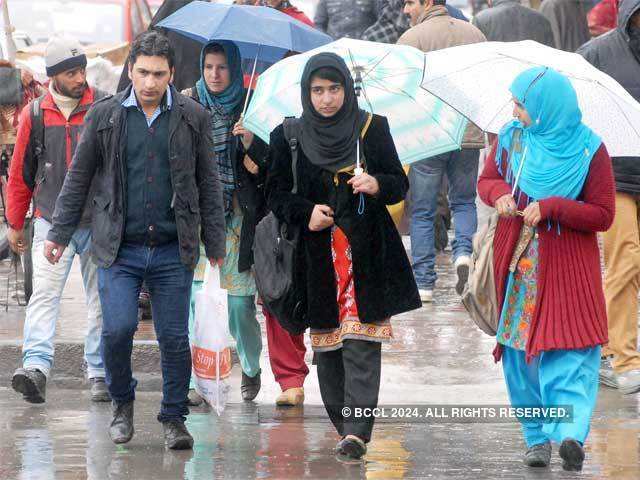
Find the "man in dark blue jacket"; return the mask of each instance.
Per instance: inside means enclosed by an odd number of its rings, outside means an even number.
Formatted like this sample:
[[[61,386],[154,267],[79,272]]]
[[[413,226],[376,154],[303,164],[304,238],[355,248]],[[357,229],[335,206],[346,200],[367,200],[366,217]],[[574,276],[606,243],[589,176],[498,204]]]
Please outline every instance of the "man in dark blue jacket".
[[[103,313],[102,350],[108,388],[113,402],[113,417],[109,432],[114,444],[130,442],[134,432],[133,420],[136,380],[132,377],[131,360],[133,337],[137,327],[138,294],[144,280],[150,291],[154,322],[162,359],[163,397],[158,419],[163,425],[166,447],[173,449],[190,449],[194,442],[184,424],[188,411],[187,398],[191,369],[188,323],[193,270],[198,261],[200,236],[211,264],[221,264],[225,255],[225,227],[221,188],[214,153],[210,116],[202,106],[177,92],[170,83],[174,70],[174,53],[166,36],[153,31],[141,34],[132,45],[129,58],[129,75],[133,86],[95,104],[87,115],[85,127],[56,205],[52,226],[45,243],[45,256],[53,265],[59,261],[80,218],[91,184],[95,186],[91,229],[93,261],[98,265],[98,286]]]

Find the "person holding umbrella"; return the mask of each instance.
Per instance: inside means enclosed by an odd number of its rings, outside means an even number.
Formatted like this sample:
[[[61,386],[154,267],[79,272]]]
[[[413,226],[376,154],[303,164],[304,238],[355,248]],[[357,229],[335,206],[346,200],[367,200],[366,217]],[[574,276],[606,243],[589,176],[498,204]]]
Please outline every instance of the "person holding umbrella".
[[[237,277],[232,280],[244,282],[244,287],[236,291],[233,301],[249,303],[255,292],[252,276],[249,272],[252,262],[251,244],[256,223],[260,218],[261,193],[259,187],[264,171],[260,173],[261,159],[251,133],[239,125],[233,126],[247,106],[248,95],[237,80],[240,58],[251,59],[251,77],[259,73],[259,64],[276,62],[290,52],[304,52],[331,42],[331,37],[304,24],[277,9],[258,6],[233,5],[199,2],[190,2],[157,25],[206,45],[213,43],[222,46],[223,52],[208,52],[198,65],[200,79],[192,95],[213,110],[218,135],[216,158],[236,169],[226,178],[227,220],[234,215],[227,201],[237,193],[240,210],[244,212],[244,219],[235,218],[235,235],[241,237],[236,242],[238,259],[227,262],[223,269]],[[304,361],[304,343],[301,336],[295,339],[279,326],[273,316],[265,313],[272,370],[283,391],[276,401],[277,405],[296,405],[302,403],[304,396],[302,388],[308,369]],[[245,400],[254,400],[260,389],[260,357],[261,347],[260,330],[254,315],[245,312],[234,335],[239,341],[239,350],[243,351],[243,396]],[[215,59],[207,69],[202,62],[208,55]],[[242,136],[241,145],[231,141],[231,136]],[[249,153],[250,162],[245,162],[245,153]],[[192,394],[192,398],[196,403],[200,400]],[[251,78],[245,84],[249,85],[253,83]],[[193,21],[204,18],[208,21]],[[250,24],[257,28],[246,28]],[[277,346],[271,349],[273,341]],[[238,150],[233,153],[229,148]]]
[[[389,317],[421,306],[416,284],[401,239],[385,206],[403,201],[408,189],[408,180],[400,163],[386,117],[368,114],[359,108],[353,80],[344,60],[334,53],[324,52],[311,57],[306,64],[301,79],[302,116],[291,124],[295,136],[286,137],[284,124],[279,126],[271,133],[267,185],[268,205],[279,220],[301,229],[299,262],[304,262],[296,287],[306,302],[306,318],[311,329],[311,345],[317,357],[318,375],[323,402],[330,418],[341,438],[336,447],[336,453],[355,458],[363,457],[372,434],[373,418],[356,419],[348,415],[349,409],[375,407],[378,401],[381,367],[381,345],[393,336]],[[297,168],[297,193],[293,193],[292,156],[290,142],[293,137],[298,140]]]
[[[243,84],[240,52],[234,43],[227,41],[219,41],[206,44],[201,51],[200,60],[201,76],[194,87],[181,92],[205,106],[210,111],[214,153],[223,189],[223,199],[226,222],[226,258],[220,269],[220,284],[228,293],[229,330],[236,341],[242,370],[242,395],[244,400],[253,400],[260,390],[260,355],[262,347],[260,327],[256,319],[255,297],[256,289],[251,270],[251,249],[256,224],[261,216],[259,212],[263,206],[258,189],[258,163],[266,154],[267,145],[258,139],[254,141],[253,135],[245,131],[238,122],[246,94]],[[192,292],[190,330],[193,330],[193,315],[195,294],[202,286],[206,261],[201,260],[196,270]],[[244,133],[241,141],[233,134]]]
[[[200,57],[201,77],[195,86],[182,92],[205,106],[211,114],[214,152],[223,189],[226,224],[226,258],[220,269],[220,284],[228,293],[229,330],[236,341],[242,371],[241,394],[245,401],[255,400],[261,386],[260,354],[262,350],[261,329],[256,317],[255,295],[256,285],[252,271],[253,257],[252,249],[256,225],[266,212],[263,188],[266,171],[265,163],[268,152],[267,144],[243,127],[241,119],[242,110],[248,93],[243,86],[240,50],[232,41],[213,41],[203,46]],[[278,326],[276,320],[265,312],[271,364],[276,378],[283,390],[283,398],[276,403],[290,405],[302,403],[304,396],[302,387],[308,371],[304,358],[305,347],[302,335],[293,337]],[[190,330],[193,333],[194,321],[195,294],[203,285],[206,256],[202,255],[194,276],[191,305]],[[198,396],[192,390],[190,397],[192,404],[199,404]]]
[[[581,470],[585,455],[583,445],[589,432],[591,416],[596,402],[601,345],[607,342],[607,321],[596,232],[606,231],[613,222],[615,207],[615,191],[611,159],[601,139],[583,123],[576,93],[567,77],[548,67],[535,67],[526,70],[516,77],[510,88],[515,106],[513,115],[517,118],[503,127],[488,159],[478,183],[478,191],[483,201],[497,210],[500,216],[493,241],[493,263],[498,304],[502,306],[497,334],[496,361],[502,359],[505,379],[513,406],[546,407],[565,405],[572,407],[572,421],[521,419],[527,450],[523,462],[530,467],[547,467],[551,457],[551,441],[560,443],[559,453],[565,470]]]

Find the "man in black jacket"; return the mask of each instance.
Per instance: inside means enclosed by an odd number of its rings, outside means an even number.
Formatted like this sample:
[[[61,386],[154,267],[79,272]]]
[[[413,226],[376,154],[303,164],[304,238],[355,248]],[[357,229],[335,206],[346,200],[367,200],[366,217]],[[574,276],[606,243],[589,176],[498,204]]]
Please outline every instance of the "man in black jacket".
[[[317,5],[314,20],[316,27],[329,35],[336,40],[345,37],[359,39],[365,30],[376,22],[377,18],[377,2],[374,0],[320,0]]]
[[[527,40],[533,40],[548,46],[555,47],[555,42],[551,25],[548,19],[540,13],[521,4],[519,0],[489,0],[490,8],[483,10],[473,17],[472,23],[484,33],[488,41],[513,42]]]
[[[640,157],[613,157],[613,165],[616,182],[616,214],[612,227],[604,236],[604,249],[606,273],[605,282],[605,292],[609,325],[609,345],[602,349],[605,357],[613,356],[612,362],[604,358],[600,373],[601,382],[628,394],[640,391],[640,354],[637,350],[637,331],[638,294],[640,287]],[[618,81],[636,100],[640,102],[640,0],[623,0],[619,5],[618,28],[586,43],[576,52],[582,55],[592,64]]]
[[[166,37],[156,32],[148,32],[138,37],[131,48],[128,71],[133,85],[125,91],[96,103],[87,116],[84,130],[56,206],[52,228],[45,244],[45,256],[53,263],[58,261],[79,221],[90,184],[94,182],[96,194],[93,199],[92,252],[98,267],[98,284],[103,312],[102,342],[107,384],[113,401],[113,418],[109,432],[114,443],[127,443],[133,436],[133,406],[136,382],[131,371],[132,340],[137,327],[138,296],[143,280],[150,290],[154,322],[161,351],[163,378],[163,400],[158,420],[163,423],[166,446],[173,449],[190,449],[194,442],[184,424],[191,367],[188,327],[190,292],[194,268],[198,260],[200,232],[209,262],[220,265],[225,254],[225,229],[221,187],[213,154],[213,142],[208,113],[197,103],[180,94],[169,84],[173,73],[174,53]]]

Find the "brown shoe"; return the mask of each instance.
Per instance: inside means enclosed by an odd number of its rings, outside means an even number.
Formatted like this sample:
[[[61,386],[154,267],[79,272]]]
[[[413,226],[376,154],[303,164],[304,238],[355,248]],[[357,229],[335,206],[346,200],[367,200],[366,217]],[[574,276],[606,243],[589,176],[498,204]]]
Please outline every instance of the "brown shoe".
[[[277,397],[276,402],[276,406],[296,406],[304,404],[304,388],[300,387],[296,388],[291,388],[284,391]]]

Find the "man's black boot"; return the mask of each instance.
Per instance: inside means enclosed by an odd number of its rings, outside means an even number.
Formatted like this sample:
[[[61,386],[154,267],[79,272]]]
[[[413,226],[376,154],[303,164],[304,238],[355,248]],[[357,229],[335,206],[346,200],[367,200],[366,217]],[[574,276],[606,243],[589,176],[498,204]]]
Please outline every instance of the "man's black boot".
[[[134,417],[134,402],[130,400],[130,402],[119,404],[112,402],[113,416],[109,431],[110,437],[115,444],[122,444],[130,441],[134,434],[133,415]]]
[[[165,444],[169,449],[178,450],[187,450],[192,448],[194,442],[183,421],[177,420],[170,420],[168,421],[162,422],[165,439]]]
[[[45,403],[46,385],[46,377],[40,370],[20,368],[14,372],[12,379],[12,388],[17,392],[22,393],[24,400],[31,403]]]

